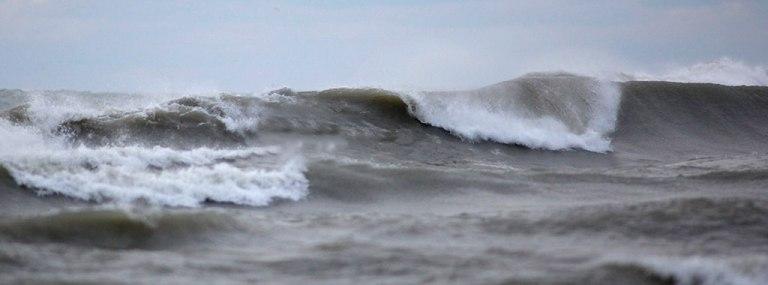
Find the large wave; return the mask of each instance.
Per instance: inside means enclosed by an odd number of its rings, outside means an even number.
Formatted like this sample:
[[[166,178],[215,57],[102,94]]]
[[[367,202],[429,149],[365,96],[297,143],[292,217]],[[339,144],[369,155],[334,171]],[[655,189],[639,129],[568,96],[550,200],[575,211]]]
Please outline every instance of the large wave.
[[[128,204],[138,203],[156,205],[194,207],[206,202],[228,203],[253,206],[265,206],[275,199],[299,200],[307,195],[308,182],[304,175],[305,168],[303,160],[287,147],[251,147],[228,149],[215,149],[202,147],[184,150],[157,146],[153,147],[131,146],[68,146],[63,139],[47,138],[38,130],[22,126],[14,126],[0,121],[0,134],[10,139],[0,142],[0,161],[18,185],[30,188],[41,195],[58,194],[89,201]]]
[[[207,201],[262,206],[275,199],[301,200],[310,191],[304,161],[341,158],[399,164],[442,165],[466,164],[470,161],[502,163],[511,159],[524,164],[527,159],[558,156],[583,157],[581,153],[610,151],[640,159],[690,159],[694,155],[730,153],[742,155],[763,151],[768,144],[768,88],[661,82],[606,82],[588,77],[562,73],[536,73],[475,90],[443,92],[401,92],[364,88],[340,88],[314,92],[295,92],[285,88],[264,94],[169,95],[165,96],[105,94],[59,91],[41,92],[3,91],[0,103],[0,162],[17,183],[43,194],[55,193],[90,201],[185,206],[196,206]],[[764,167],[760,164],[735,174],[763,175]],[[571,154],[536,152],[540,150],[571,150]],[[519,147],[501,148],[499,143]]]
[[[610,138],[606,135],[613,130],[617,114],[620,95],[618,87],[611,82],[602,82],[592,78],[562,73],[542,73],[529,75],[476,90],[461,92],[441,92],[415,93],[408,97],[412,113],[423,122],[446,129],[462,137],[472,140],[490,140],[503,143],[518,144],[533,148],[556,150],[576,148],[597,152],[604,152],[610,150]]]
[[[643,156],[674,157],[685,154],[694,155],[716,155],[726,153],[763,153],[768,144],[768,88],[759,86],[729,86],[699,83],[649,82],[635,82],[622,83],[622,101],[613,141],[616,151],[642,154]]]

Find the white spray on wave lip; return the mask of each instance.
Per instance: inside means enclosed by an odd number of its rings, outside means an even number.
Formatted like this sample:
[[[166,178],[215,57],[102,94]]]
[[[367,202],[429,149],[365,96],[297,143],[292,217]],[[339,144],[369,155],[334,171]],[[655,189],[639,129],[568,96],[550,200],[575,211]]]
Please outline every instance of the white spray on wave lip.
[[[89,98],[80,101],[77,96],[41,94],[32,96],[26,111],[30,117],[30,122],[21,125],[0,119],[0,136],[8,139],[0,140],[0,162],[20,185],[31,188],[41,195],[60,194],[79,199],[112,204],[133,204],[137,202],[151,205],[166,206],[196,207],[208,201],[253,206],[265,206],[275,199],[300,200],[308,194],[308,181],[304,175],[306,168],[303,160],[290,146],[252,146],[229,149],[215,149],[204,147],[189,149],[176,149],[164,147],[148,147],[128,145],[108,145],[89,147],[69,143],[65,136],[57,135],[53,130],[63,121],[105,114],[141,106],[148,110],[159,108],[156,99],[137,103],[142,97],[123,97],[133,103],[124,107],[100,104],[98,99],[124,99],[120,98]],[[226,126],[234,131],[241,125],[250,127],[255,124],[249,120],[244,125],[239,118],[248,116],[232,110],[228,103],[219,101],[225,110],[235,113]],[[92,102],[80,108],[75,107],[79,101]]]
[[[470,140],[489,140],[502,143],[517,144],[536,149],[563,150],[577,148],[595,152],[606,152],[611,150],[609,134],[615,126],[621,94],[616,84],[591,78],[562,73],[537,73],[474,91],[430,93],[416,92],[408,94],[405,99],[411,106],[411,113],[422,122],[445,129],[463,138]]]
[[[672,69],[668,71],[656,74],[642,73],[620,73],[618,76],[620,81],[665,81],[687,83],[710,83],[735,86],[743,85],[758,86],[764,86],[768,85],[768,68],[763,66],[755,65],[751,66],[743,62],[726,57],[724,57],[708,62],[694,64],[690,66]]]

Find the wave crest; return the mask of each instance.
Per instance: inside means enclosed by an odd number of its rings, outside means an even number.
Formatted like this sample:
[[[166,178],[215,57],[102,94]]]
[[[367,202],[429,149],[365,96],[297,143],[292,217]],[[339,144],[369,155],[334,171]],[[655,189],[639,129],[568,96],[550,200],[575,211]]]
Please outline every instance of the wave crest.
[[[765,268],[765,259],[748,260],[733,263],[702,257],[678,258],[670,258],[652,257],[638,260],[634,258],[614,258],[615,260],[606,260],[601,264],[592,269],[582,281],[589,284],[699,284],[704,285],[727,284],[731,285],[750,284],[763,284],[768,277],[741,267],[752,267]]]
[[[628,81],[634,80],[641,81],[664,81],[688,83],[711,83],[736,86],[741,85],[759,85],[763,86],[768,85],[768,69],[762,66],[751,66],[743,62],[726,57],[708,62],[699,63],[686,67],[680,68],[661,74],[654,74],[638,73],[634,74],[622,73],[618,76],[623,80]]]
[[[279,148],[254,148],[231,150],[220,150],[203,148],[188,150],[177,150],[159,147],[150,148],[134,147],[111,147],[95,148],[80,147],[68,150],[37,150],[3,158],[5,166],[19,185],[32,188],[41,195],[56,193],[83,200],[124,204],[137,202],[155,205],[195,207],[206,201],[254,206],[264,206],[276,199],[298,200],[307,195],[308,182],[304,175],[305,168],[302,160],[290,157],[281,157]]]
[[[182,241],[201,237],[207,232],[218,232],[238,228],[238,224],[232,217],[212,212],[190,212],[168,213],[135,214],[117,210],[85,210],[83,211],[70,211],[25,218],[10,219],[0,223],[0,236],[23,242],[55,242],[86,246],[121,249],[126,248],[152,248],[178,245]]]
[[[602,82],[592,78],[563,73],[536,73],[476,90],[461,92],[436,92],[414,93],[407,97],[411,105],[411,112],[422,122],[448,130],[457,135],[470,140],[490,140],[502,143],[520,144],[531,148],[557,150],[576,148],[597,152],[605,152],[610,150],[610,139],[607,134],[613,130],[617,115],[620,96],[619,88],[612,83]]]

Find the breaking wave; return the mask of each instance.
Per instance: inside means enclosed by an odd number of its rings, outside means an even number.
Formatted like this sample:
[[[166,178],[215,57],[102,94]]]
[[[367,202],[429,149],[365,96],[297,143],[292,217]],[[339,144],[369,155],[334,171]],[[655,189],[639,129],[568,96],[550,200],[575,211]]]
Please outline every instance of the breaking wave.
[[[576,148],[597,152],[604,152],[610,150],[610,140],[607,135],[614,129],[620,97],[618,86],[608,82],[601,82],[592,78],[562,73],[555,74],[531,74],[512,80],[475,90],[463,92],[446,92],[416,93],[407,98],[413,103],[411,112],[424,123],[447,129],[453,133],[470,140],[490,140],[503,143],[518,144],[531,148],[556,150]]]
[[[205,202],[215,202],[254,206],[265,206],[275,199],[299,200],[307,194],[308,182],[304,176],[304,161],[284,147],[253,147],[230,149],[195,148],[186,150],[162,147],[120,146],[87,147],[83,145],[72,147],[46,139],[27,127],[2,125],[3,135],[14,138],[0,143],[3,150],[0,154],[0,160],[17,184],[33,189],[41,195],[58,194],[90,201],[117,203],[141,203],[157,205],[195,207]]]
[[[724,261],[701,257],[679,258],[658,258],[648,257],[641,260],[633,260],[629,258],[613,258],[616,260],[607,260],[589,271],[583,279],[582,283],[599,284],[657,284],[740,285],[763,284],[768,281],[768,277],[749,267],[766,267],[764,258],[729,263]],[[745,265],[741,263],[749,263]]]
[[[202,96],[102,94],[65,91],[30,92],[7,90],[1,92],[0,131],[0,162],[15,182],[42,194],[55,193],[90,201],[195,207],[206,202],[262,206],[276,199],[300,200],[307,195],[310,183],[306,177],[305,157],[348,157],[398,163],[412,161],[434,165],[462,165],[462,159],[475,154],[474,160],[505,160],[497,143],[519,146],[503,149],[511,153],[535,153],[537,149],[600,152],[615,151],[638,158],[659,159],[689,155],[732,153],[742,155],[763,151],[768,144],[768,121],[764,115],[768,105],[768,91],[765,87],[663,82],[609,82],[566,73],[535,73],[475,90],[432,92],[399,92],[377,89],[336,88],[317,92],[296,92],[285,88],[264,94],[213,94]],[[765,179],[764,165],[735,169],[728,165],[707,169],[711,174],[679,172],[694,178],[725,180]]]
[[[243,145],[247,137],[270,131],[297,132],[307,134],[340,134],[352,136],[386,137],[393,127],[421,128],[412,124],[414,117],[423,123],[445,129],[468,141],[488,140],[503,143],[520,145],[535,149],[562,150],[576,148],[597,152],[605,152],[611,149],[608,134],[614,129],[620,97],[619,89],[616,84],[564,73],[548,74],[529,74],[529,75],[476,90],[461,92],[422,92],[402,93],[373,89],[332,89],[300,96],[289,90],[280,90],[270,93],[272,100],[267,100],[263,97],[243,97],[222,95],[215,97],[184,97],[139,110],[127,111],[111,111],[105,114],[92,114],[59,116],[53,129],[75,141],[92,145],[136,144],[170,146],[212,146]],[[5,112],[4,117],[14,121],[30,121],[28,112],[34,112],[34,107],[23,106]],[[314,109],[305,109],[273,100],[276,96],[300,101]]]
[[[191,146],[243,145],[243,139],[242,134],[253,130],[258,123],[258,109],[246,100],[239,100],[235,97],[223,96],[219,98],[206,98],[186,97],[173,100],[160,106],[138,111],[121,112],[64,121],[55,130],[74,140],[92,145],[119,144],[129,144]]]
[[[275,163],[279,166],[272,169],[266,157],[278,155],[277,150],[253,148],[238,150],[218,150],[203,148],[191,150],[176,150],[158,147],[152,148],[126,147],[96,148],[79,147],[72,150],[29,153],[7,160],[6,165],[19,185],[36,189],[39,194],[57,193],[89,201],[127,203],[140,201],[157,205],[195,207],[207,201],[264,207],[276,198],[298,200],[307,194],[308,181],[303,177],[304,165],[299,159]],[[235,160],[241,161],[241,165],[231,164]]]

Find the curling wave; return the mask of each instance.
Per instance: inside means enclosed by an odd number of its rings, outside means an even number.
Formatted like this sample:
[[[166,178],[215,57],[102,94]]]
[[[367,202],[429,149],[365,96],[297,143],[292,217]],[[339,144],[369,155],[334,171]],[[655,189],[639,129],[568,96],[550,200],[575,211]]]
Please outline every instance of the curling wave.
[[[242,144],[243,136],[272,131],[295,132],[307,134],[341,134],[347,136],[387,137],[393,129],[421,127],[410,122],[413,116],[423,123],[445,129],[468,141],[488,140],[503,143],[523,145],[529,148],[557,150],[576,148],[597,152],[610,151],[610,139],[607,134],[612,131],[615,123],[620,97],[618,86],[591,78],[562,73],[533,74],[476,90],[461,92],[428,92],[402,93],[373,89],[332,89],[300,96],[299,102],[314,108],[310,110],[286,104],[270,104],[259,98],[242,98],[222,96],[218,98],[199,98],[187,97],[171,101],[158,108],[68,120],[58,126],[58,130],[87,143],[100,145],[139,138],[140,142],[155,145],[165,145],[169,142],[195,142],[199,145],[224,144]],[[296,98],[295,93],[288,92],[289,98]]]
[[[610,140],[607,134],[612,131],[615,124],[620,96],[618,87],[612,83],[599,81],[592,78],[563,73],[541,73],[531,74],[512,80],[475,90],[463,92],[443,92],[417,93],[409,97],[413,114],[423,122],[446,129],[469,140],[490,140],[503,143],[518,144],[531,148],[556,150],[576,148],[597,152],[604,152],[610,150]]]

